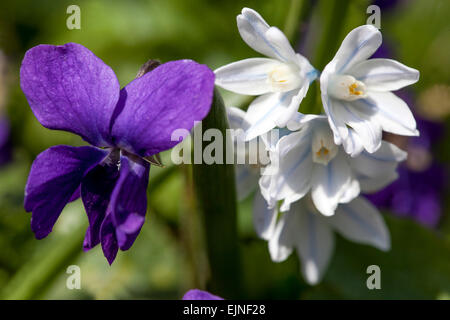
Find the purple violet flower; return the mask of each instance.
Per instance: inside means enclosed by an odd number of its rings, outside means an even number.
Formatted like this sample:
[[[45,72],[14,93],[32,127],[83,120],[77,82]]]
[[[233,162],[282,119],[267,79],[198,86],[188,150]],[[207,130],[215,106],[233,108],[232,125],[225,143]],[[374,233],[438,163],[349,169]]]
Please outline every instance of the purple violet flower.
[[[84,251],[88,250],[101,243],[104,254],[111,265],[119,249],[126,250],[133,244],[144,222],[147,205],[146,193],[150,164],[144,159],[170,148],[180,142],[171,140],[172,131],[179,128],[190,130],[196,121],[200,121],[208,114],[212,100],[215,74],[207,67],[190,60],[183,60],[168,62],[134,80],[122,89],[112,69],[85,47],[74,43],[69,43],[62,46],[42,45],[31,48],[25,55],[20,72],[21,87],[35,116],[44,127],[72,132],[80,136],[92,146],[76,147],[60,145],[49,148],[37,156],[32,165],[25,190],[25,209],[32,212],[31,227],[37,239],[42,239],[49,234],[65,205],[81,196],[90,223],[84,241]]]
[[[187,293],[183,296],[182,300],[224,300],[223,298],[219,297],[208,292],[197,289],[193,289],[186,292]]]

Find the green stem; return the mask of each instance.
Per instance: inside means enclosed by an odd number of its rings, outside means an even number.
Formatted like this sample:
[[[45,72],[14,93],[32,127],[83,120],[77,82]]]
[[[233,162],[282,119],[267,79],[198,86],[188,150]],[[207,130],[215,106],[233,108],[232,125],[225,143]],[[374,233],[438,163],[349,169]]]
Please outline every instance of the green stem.
[[[228,299],[240,297],[240,271],[239,250],[237,236],[237,210],[235,186],[234,165],[226,164],[226,144],[231,142],[226,140],[226,130],[229,126],[223,101],[217,89],[214,93],[214,99],[209,115],[202,121],[201,136],[207,130],[213,128],[220,130],[223,138],[222,144],[223,150],[223,164],[210,164],[193,164],[193,176],[199,208],[202,214],[208,260],[210,269],[210,280],[208,289]],[[194,132],[194,152],[203,152],[204,148],[208,143],[204,143],[197,138]]]
[[[291,43],[295,44],[298,39],[298,35],[300,30],[300,26],[302,22],[306,20],[309,13],[310,15],[311,4],[311,0],[291,0],[291,4],[290,4],[288,13],[286,18],[286,22],[283,30],[284,33]]]
[[[312,61],[315,68],[319,70],[323,70],[327,63],[332,59],[336,52],[340,41],[342,40],[340,36],[344,27],[350,1],[351,0],[327,0],[321,2],[322,9],[324,13],[323,21],[325,22],[325,26],[320,38],[321,40],[316,50],[315,57]],[[316,80],[311,86],[308,93],[308,97],[306,98],[302,109],[303,113],[308,113],[319,114],[322,110],[322,105],[319,94],[319,85]]]
[[[291,41],[289,42],[293,42],[298,32],[299,26],[299,19],[301,12],[301,5],[302,1],[300,0],[291,0],[291,4],[290,4],[288,13],[286,18],[286,22],[283,30],[285,35]],[[303,0],[303,4],[304,3],[308,1]]]
[[[187,260],[191,270],[192,277],[188,289],[193,288],[206,289],[206,285],[208,278],[208,262],[206,256],[205,243],[203,231],[203,222],[198,211],[196,206],[193,176],[190,166],[182,165],[184,181],[185,191],[182,196],[183,201],[181,211],[180,223],[181,225],[180,232],[183,249],[186,252]]]
[[[321,39],[316,56],[314,60],[314,66],[320,70],[322,70],[333,57],[338,49],[338,45],[342,39],[340,38],[345,22],[350,2],[350,0],[327,0],[322,2],[325,7],[325,15],[324,19],[326,24]]]

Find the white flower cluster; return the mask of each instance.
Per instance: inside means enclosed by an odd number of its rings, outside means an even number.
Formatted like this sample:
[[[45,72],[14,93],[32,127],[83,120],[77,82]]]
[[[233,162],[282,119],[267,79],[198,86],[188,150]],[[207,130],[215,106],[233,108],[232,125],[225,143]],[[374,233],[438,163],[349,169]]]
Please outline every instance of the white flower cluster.
[[[247,112],[229,106],[228,113],[231,126],[244,130],[243,138],[248,141],[274,130],[281,130],[280,138],[275,141],[263,140],[272,162],[266,168],[272,173],[263,175],[253,166],[238,166],[236,171],[237,187],[241,199],[259,184],[259,189],[254,200],[254,224],[258,235],[268,241],[271,258],[277,262],[285,260],[295,248],[301,260],[302,272],[307,282],[313,284],[320,281],[332,255],[334,244],[333,229],[349,240],[371,245],[382,250],[390,250],[389,232],[381,215],[360,193],[377,191],[397,178],[396,166],[406,158],[406,153],[395,146],[382,140],[382,131],[405,135],[418,135],[415,119],[406,103],[391,92],[416,82],[419,77],[419,72],[396,61],[388,59],[369,59],[381,44],[382,40],[380,31],[371,25],[363,25],[353,30],[346,36],[334,58],[320,74],[320,86],[324,115],[307,115],[297,112],[310,84],[319,74],[304,56],[294,52],[287,38],[278,28],[269,26],[259,14],[245,7],[237,18],[238,29],[244,41],[256,51],[268,57],[247,59],[226,65],[216,70],[216,84],[235,93],[258,96],[250,105]]]

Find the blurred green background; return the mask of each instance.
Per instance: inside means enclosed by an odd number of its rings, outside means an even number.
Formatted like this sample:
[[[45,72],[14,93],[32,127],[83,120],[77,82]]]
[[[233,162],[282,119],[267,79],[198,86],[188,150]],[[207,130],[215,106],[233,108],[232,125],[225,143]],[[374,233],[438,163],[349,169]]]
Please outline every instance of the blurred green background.
[[[207,287],[208,269],[201,227],[193,195],[190,168],[186,166],[159,168],[152,167],[150,174],[148,219],[130,251],[120,253],[112,266],[108,265],[99,246],[87,253],[81,251],[87,220],[80,199],[66,207],[52,233],[44,240],[36,241],[30,229],[30,214],[23,211],[23,190],[31,163],[40,152],[56,144],[82,145],[84,141],[72,134],[44,129],[34,117],[19,86],[19,67],[26,50],[38,44],[62,44],[75,41],[88,48],[115,70],[122,87],[134,78],[139,67],[149,59],[171,60],[189,58],[206,64],[212,69],[237,60],[257,56],[240,38],[236,25],[236,16],[244,6],[257,10],[269,24],[283,29],[292,4],[287,0],[220,1],[208,0],[89,0],[81,1],[19,0],[0,2],[0,49],[3,53],[5,69],[0,86],[0,111],[10,119],[13,160],[0,168],[0,294],[1,298],[68,299],[180,299],[187,289]],[[251,197],[239,204],[239,229],[242,264],[242,296],[251,299],[270,298],[274,299],[373,298],[400,299],[412,298],[450,299],[450,223],[448,197],[444,197],[444,214],[436,230],[426,228],[411,220],[385,215],[392,235],[392,250],[386,253],[339,238],[330,267],[322,283],[314,287],[307,286],[301,277],[297,258],[294,254],[285,263],[275,264],[270,261],[266,242],[256,238],[251,221]],[[450,97],[450,2],[445,0],[400,1],[395,7],[381,11],[381,31],[395,53],[394,58],[421,71],[421,79],[413,88],[422,103],[419,112],[443,123],[449,129]],[[321,40],[331,1],[320,1],[306,16],[309,26],[304,45],[305,55],[313,61],[324,40],[338,44],[350,30],[366,22],[369,0],[350,1],[342,31],[331,35],[332,39]],[[366,286],[366,267],[373,264],[380,265],[382,272],[382,289],[370,291]],[[66,289],[66,268],[73,264],[79,265],[82,273],[82,290]],[[81,30],[68,30],[66,26],[66,7],[75,3],[81,7]],[[433,145],[434,155],[442,164],[450,163],[449,133],[443,140]],[[223,91],[227,105],[244,105],[246,100]],[[163,156],[166,163],[170,162],[167,151]],[[333,57],[335,50],[325,54]]]

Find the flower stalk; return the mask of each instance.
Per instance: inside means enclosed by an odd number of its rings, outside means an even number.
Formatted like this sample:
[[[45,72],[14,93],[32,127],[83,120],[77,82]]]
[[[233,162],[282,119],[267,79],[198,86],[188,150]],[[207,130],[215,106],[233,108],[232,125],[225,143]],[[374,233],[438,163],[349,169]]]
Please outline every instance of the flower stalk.
[[[319,70],[323,70],[328,61],[330,61],[335,53],[339,43],[341,31],[345,24],[348,9],[350,1],[348,0],[328,0],[320,5],[325,6],[323,19],[325,26],[316,49],[316,53],[312,63]],[[318,84],[316,82],[311,84],[310,91],[310,97],[306,100],[305,98],[305,105],[302,107],[301,112],[306,114],[307,113],[320,114],[322,111],[322,107],[320,99]]]
[[[234,298],[239,297],[240,275],[239,250],[237,236],[237,211],[235,185],[234,164],[208,164],[193,164],[193,176],[199,209],[202,215],[210,273],[209,289],[223,296]],[[211,111],[202,123],[202,133],[211,128],[219,129],[226,138],[226,129],[229,128],[224,103],[217,89],[215,89]],[[194,141],[194,150],[203,150],[208,143]],[[225,139],[223,149],[226,150],[226,143],[231,143]],[[227,155],[224,151],[224,161]]]
[[[297,45],[296,41],[298,38],[299,33],[301,24],[305,21],[310,12],[312,6],[312,2],[309,0],[291,0],[287,17],[286,18],[286,22],[283,30],[287,38],[295,45]]]

